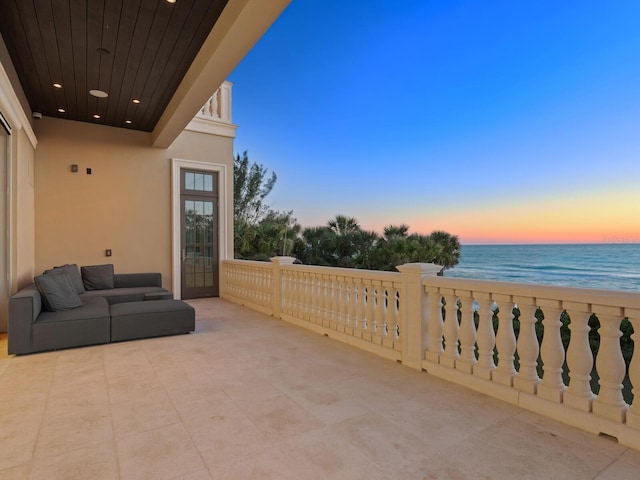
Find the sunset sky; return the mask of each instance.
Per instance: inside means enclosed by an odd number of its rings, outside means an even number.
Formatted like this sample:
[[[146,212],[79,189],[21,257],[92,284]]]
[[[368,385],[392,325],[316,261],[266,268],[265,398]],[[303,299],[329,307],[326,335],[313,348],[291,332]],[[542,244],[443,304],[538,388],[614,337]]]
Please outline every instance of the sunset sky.
[[[277,173],[278,181],[267,201],[275,210],[291,210],[303,226],[322,225],[339,213],[357,218],[363,228],[381,231],[385,225],[407,223],[411,232],[428,233],[438,228],[460,236],[462,243],[567,243],[640,242],[640,1],[542,1],[295,0],[233,73],[233,122],[238,124],[235,152],[248,151],[250,159]]]

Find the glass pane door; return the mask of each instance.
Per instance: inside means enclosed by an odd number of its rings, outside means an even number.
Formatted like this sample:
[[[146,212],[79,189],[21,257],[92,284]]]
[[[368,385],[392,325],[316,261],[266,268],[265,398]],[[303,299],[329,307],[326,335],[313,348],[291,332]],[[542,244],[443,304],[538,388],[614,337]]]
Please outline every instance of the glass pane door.
[[[181,247],[182,261],[182,287],[181,298],[185,299],[215,296],[219,295],[218,234],[218,200],[213,185],[217,183],[217,175],[209,173],[187,171],[183,173],[183,192],[181,196],[182,210],[182,243]]]

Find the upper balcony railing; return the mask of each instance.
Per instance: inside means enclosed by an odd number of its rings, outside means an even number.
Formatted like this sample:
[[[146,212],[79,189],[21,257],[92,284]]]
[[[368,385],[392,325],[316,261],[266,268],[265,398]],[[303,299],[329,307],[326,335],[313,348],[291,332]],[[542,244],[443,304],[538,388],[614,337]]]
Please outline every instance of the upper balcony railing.
[[[195,131],[230,137],[235,137],[235,131],[237,126],[232,123],[232,82],[225,81],[215,92],[203,106],[185,129]]]
[[[640,296],[635,293],[506,283],[435,276],[441,267],[429,264],[408,264],[398,267],[401,273],[298,265],[289,257],[276,257],[271,263],[230,260],[223,262],[223,297],[344,342],[530,410],[596,434],[603,433],[617,438],[621,444],[640,450],[640,402],[634,402],[633,397],[640,389],[640,355],[634,355],[635,331],[640,331]]]

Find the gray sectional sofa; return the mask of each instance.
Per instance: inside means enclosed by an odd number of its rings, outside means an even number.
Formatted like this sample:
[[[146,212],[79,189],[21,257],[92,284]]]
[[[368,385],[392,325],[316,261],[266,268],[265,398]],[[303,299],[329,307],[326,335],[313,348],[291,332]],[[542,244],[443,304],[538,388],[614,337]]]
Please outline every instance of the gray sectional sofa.
[[[82,267],[82,273],[75,264],[57,267],[34,279],[34,283],[12,295],[9,302],[8,333],[8,354],[22,354],[134,339],[192,332],[195,328],[195,311],[191,306],[178,300],[173,300],[170,292],[162,288],[161,273],[114,274],[112,265]]]

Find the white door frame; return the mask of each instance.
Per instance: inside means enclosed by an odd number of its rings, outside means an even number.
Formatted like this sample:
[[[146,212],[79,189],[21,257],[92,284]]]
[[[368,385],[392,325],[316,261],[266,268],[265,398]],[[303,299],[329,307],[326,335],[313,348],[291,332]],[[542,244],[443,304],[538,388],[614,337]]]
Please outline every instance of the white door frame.
[[[226,229],[228,228],[226,214],[226,195],[227,165],[190,160],[172,158],[172,291],[175,299],[181,299],[181,207],[180,203],[181,185],[181,178],[180,171],[184,168],[218,173],[218,224],[219,266],[221,266],[226,253]],[[219,267],[219,279],[221,279],[221,268]]]

